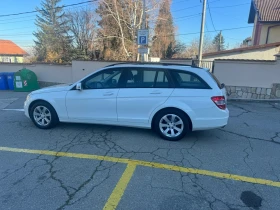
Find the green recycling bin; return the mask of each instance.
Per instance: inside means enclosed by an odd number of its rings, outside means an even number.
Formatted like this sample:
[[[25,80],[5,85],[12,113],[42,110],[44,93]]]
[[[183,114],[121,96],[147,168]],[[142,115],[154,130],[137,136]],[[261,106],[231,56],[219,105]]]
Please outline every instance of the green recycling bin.
[[[36,74],[30,70],[29,70],[25,68],[24,69],[17,71],[14,75],[14,91],[19,92],[28,92],[39,89],[39,87]]]

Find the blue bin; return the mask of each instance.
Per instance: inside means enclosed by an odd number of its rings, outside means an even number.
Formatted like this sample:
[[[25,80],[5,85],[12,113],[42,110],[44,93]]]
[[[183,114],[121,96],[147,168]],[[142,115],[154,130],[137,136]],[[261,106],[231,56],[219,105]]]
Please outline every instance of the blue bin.
[[[8,72],[7,74],[6,72],[8,86],[10,90],[14,90],[14,72]]]
[[[0,90],[7,90],[10,88],[8,86],[6,73],[0,73]]]

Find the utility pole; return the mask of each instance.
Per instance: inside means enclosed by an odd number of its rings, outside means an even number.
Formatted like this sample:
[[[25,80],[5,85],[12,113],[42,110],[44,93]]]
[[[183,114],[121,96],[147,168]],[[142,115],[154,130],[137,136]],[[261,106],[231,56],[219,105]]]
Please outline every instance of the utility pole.
[[[199,66],[201,66],[202,57],[203,49],[204,32],[205,24],[206,8],[206,6],[207,0],[203,0],[202,18],[201,25],[200,37],[199,50],[198,61],[199,59]]]
[[[143,10],[142,25],[142,29],[146,29],[146,0],[143,0]],[[145,55],[143,52],[141,55],[141,61],[144,62],[145,60]]]

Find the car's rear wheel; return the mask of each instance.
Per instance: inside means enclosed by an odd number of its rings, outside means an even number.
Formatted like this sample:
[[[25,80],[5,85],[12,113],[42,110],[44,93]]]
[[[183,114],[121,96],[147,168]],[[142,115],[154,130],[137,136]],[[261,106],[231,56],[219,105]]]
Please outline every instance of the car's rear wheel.
[[[186,116],[182,111],[176,110],[170,109],[172,110],[164,110],[162,111],[158,114],[157,115],[155,119],[155,126],[154,126],[158,134],[163,138],[170,141],[176,141],[182,139],[189,130],[189,124],[188,120]]]
[[[48,129],[53,127],[57,125],[59,121],[58,117],[56,112],[52,106],[46,102],[42,101],[38,102],[37,102],[31,107],[30,112],[30,117],[35,125],[39,128],[44,129]]]

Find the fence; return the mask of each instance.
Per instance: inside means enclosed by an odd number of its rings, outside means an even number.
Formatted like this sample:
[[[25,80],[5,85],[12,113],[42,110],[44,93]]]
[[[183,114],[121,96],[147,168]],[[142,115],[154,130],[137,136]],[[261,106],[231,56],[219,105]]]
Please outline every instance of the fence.
[[[205,68],[210,69],[211,72],[214,72],[214,61],[205,61],[203,60],[199,62],[199,60],[192,60],[192,66],[202,67]]]

